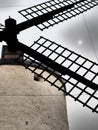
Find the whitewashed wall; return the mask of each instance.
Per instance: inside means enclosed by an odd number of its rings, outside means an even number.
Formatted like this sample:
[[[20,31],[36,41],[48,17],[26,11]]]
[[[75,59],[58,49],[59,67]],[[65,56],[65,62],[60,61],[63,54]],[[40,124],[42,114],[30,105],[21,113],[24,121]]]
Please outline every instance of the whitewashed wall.
[[[4,66],[0,66],[0,74],[1,72],[0,79],[0,130],[68,130],[67,110],[66,109],[66,100],[63,93],[58,91],[56,88],[52,86],[48,83],[43,81],[44,80],[34,81],[34,76],[29,70],[25,70],[25,68],[21,66],[2,65]],[[52,76],[51,81],[53,77]],[[60,82],[57,83],[60,84]]]

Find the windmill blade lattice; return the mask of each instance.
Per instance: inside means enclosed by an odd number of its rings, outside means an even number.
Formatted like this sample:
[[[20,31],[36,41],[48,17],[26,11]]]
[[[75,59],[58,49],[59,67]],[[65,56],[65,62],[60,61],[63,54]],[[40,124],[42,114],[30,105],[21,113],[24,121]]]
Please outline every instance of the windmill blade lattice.
[[[40,62],[31,57],[26,54],[24,54],[24,60],[21,61],[21,56],[17,59],[19,63],[20,63],[23,65],[32,72],[33,72],[38,75],[38,76],[43,78],[43,79],[51,84],[51,86],[54,86],[65,93],[73,98],[74,100],[79,102],[90,109],[94,112],[98,113],[98,88],[97,89],[93,89],[70,76],[68,74],[64,75],[61,74],[52,69]],[[81,75],[85,80],[85,78],[89,80],[92,83],[96,83],[98,87],[98,64],[97,64],[70,50],[47,39],[43,37],[41,37],[36,41],[35,41],[31,48],[46,56],[61,65],[64,66],[75,73]],[[58,80],[60,80],[64,83],[61,86],[57,84]],[[55,80],[50,80],[52,75],[55,75]],[[49,75],[45,76],[45,71],[49,71]],[[83,95],[87,95],[87,99],[83,99]],[[36,67],[34,68],[30,67],[35,64],[36,64]],[[41,68],[41,69],[39,72],[38,69]],[[25,63],[28,62],[28,64]]]
[[[42,23],[36,26],[41,30],[43,30],[52,26],[59,23],[69,19],[78,15],[84,12],[85,12],[90,9],[98,5],[98,1],[96,0],[95,1],[89,0],[66,0],[68,1],[60,0],[50,0],[52,1],[48,1],[44,3],[24,9],[18,12],[23,16],[28,20],[29,20],[36,17],[40,16],[46,13],[50,12],[54,10],[56,10],[65,6],[66,6],[70,5],[74,3],[75,5],[71,8],[55,15],[51,20],[47,20],[47,21]]]

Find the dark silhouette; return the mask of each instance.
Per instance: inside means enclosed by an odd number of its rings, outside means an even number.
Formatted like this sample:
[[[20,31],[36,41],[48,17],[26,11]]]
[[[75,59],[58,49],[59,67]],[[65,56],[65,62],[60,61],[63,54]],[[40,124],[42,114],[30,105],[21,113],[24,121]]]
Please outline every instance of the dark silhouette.
[[[48,13],[43,13],[43,14],[24,22],[17,24],[16,20],[11,18],[5,20],[5,27],[2,32],[1,30],[0,33],[0,42],[5,41],[7,43],[9,51],[13,52],[18,51],[20,51],[27,54],[32,57],[36,60],[42,63],[49,68],[55,72],[59,73],[59,75],[66,75],[66,74],[85,85],[96,91],[98,90],[98,84],[94,83],[92,80],[88,80],[88,79],[84,77],[86,76],[82,76],[75,72],[69,69],[69,67],[65,67],[61,64],[58,64],[56,61],[52,60],[44,55],[38,52],[30,47],[27,46],[19,42],[19,40],[17,38],[17,34],[19,34],[21,30],[22,31],[30,27],[39,25],[40,24],[46,21],[53,19],[54,16],[58,14],[68,10],[69,11],[70,9],[74,9],[74,6],[79,4],[82,5],[81,3],[84,2],[84,4],[86,0],[81,0],[79,1],[62,7],[51,11],[46,12]],[[96,4],[93,4],[93,7],[97,5],[98,4],[96,1]],[[85,10],[85,8],[82,12],[81,10],[79,14],[84,12]],[[97,74],[95,74],[95,77],[97,77]],[[96,63],[93,63],[93,67],[95,64]],[[95,108],[93,111],[94,111],[97,109]],[[86,10],[87,11],[89,8],[86,9]],[[59,56],[62,54],[57,55]],[[73,63],[75,62],[74,60]],[[82,92],[83,93],[84,89]],[[90,1],[89,3],[91,3]],[[82,66],[81,64],[80,66]],[[60,89],[62,89],[61,87]],[[92,9],[92,6],[91,7]],[[79,55],[78,56],[79,58]],[[89,69],[88,70],[89,72]]]

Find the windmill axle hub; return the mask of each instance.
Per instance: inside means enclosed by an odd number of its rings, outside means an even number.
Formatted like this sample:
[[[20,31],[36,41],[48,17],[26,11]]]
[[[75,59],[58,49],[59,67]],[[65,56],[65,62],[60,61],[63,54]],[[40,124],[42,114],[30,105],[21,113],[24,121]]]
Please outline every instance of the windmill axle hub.
[[[9,17],[9,19],[6,19],[5,22],[5,29],[1,32],[0,32],[3,37],[2,36],[2,40],[1,38],[0,41],[5,41],[8,45],[9,50],[12,51],[16,51],[17,50],[16,45],[18,41],[17,36],[18,32],[17,34],[16,25],[16,20]]]

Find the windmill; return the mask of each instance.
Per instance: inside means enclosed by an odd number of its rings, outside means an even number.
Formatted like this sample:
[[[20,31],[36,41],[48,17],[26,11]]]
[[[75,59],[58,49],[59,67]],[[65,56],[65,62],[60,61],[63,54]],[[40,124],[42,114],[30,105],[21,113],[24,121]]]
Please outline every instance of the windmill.
[[[43,78],[43,79],[51,84],[51,86],[55,86],[59,91],[62,91],[67,95],[71,96],[74,100],[79,102],[90,109],[94,112],[98,113],[98,96],[97,98],[96,94],[98,91],[98,64],[62,46],[48,39],[41,36],[37,41],[35,41],[33,45],[29,47],[19,42],[17,38],[17,34],[22,31],[28,28],[33,26],[37,26],[40,30],[43,30],[61,22],[62,22],[78,15],[98,5],[98,1],[84,0],[76,1],[78,0],[70,0],[66,1],[60,0],[56,0],[52,1],[48,1],[44,3],[25,9],[24,9],[18,12],[28,20],[18,24],[17,24],[15,19],[10,18],[5,20],[5,28],[1,28],[0,35],[0,42],[4,41],[7,43],[9,51],[20,51],[25,54],[21,54],[17,59],[17,63],[18,62],[23,65],[32,72]],[[85,101],[81,100],[82,93],[83,94],[87,94],[89,96],[88,97]],[[57,85],[57,81],[60,79],[63,83],[63,85],[59,86]],[[56,75],[56,79],[53,81],[49,80],[52,75]],[[78,96],[75,96],[72,92],[76,90],[78,90]],[[45,71],[49,71],[49,74],[46,78],[44,74]],[[30,67],[32,64],[36,64],[35,70]],[[42,70],[39,74],[37,71],[40,67]],[[26,61],[30,61],[28,65],[25,64]],[[24,57],[21,61],[21,56]],[[84,73],[80,74],[82,70]],[[92,106],[92,101],[94,101],[94,103]],[[0,27],[3,27],[2,23]]]

